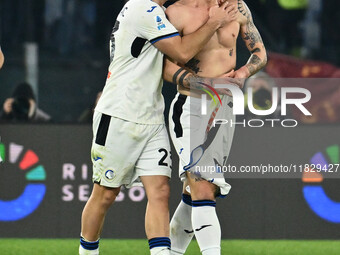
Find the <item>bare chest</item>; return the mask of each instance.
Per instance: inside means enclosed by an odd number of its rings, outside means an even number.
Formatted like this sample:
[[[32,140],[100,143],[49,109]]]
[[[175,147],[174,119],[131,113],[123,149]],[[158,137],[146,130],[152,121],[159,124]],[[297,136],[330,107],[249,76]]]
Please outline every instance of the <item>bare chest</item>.
[[[235,47],[238,35],[239,35],[240,25],[238,21],[234,21],[229,23],[223,27],[218,30],[212,37],[203,50],[211,49],[214,48],[218,49],[219,48],[225,48],[229,49]],[[193,7],[189,16],[190,17],[186,23],[183,28],[183,35],[191,34],[196,31],[205,24],[208,19],[208,11],[195,10]]]

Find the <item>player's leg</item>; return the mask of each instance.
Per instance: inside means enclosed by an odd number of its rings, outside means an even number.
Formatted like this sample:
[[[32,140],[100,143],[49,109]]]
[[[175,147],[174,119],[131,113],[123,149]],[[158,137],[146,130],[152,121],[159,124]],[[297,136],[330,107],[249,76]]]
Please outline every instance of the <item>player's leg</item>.
[[[145,226],[146,234],[149,240],[150,251],[152,255],[170,255],[170,250],[171,244],[169,236],[169,209],[168,202],[170,194],[169,180],[171,176],[171,167],[170,146],[165,125],[153,125],[149,129],[150,138],[144,148],[136,164],[136,175],[139,176],[145,188],[148,201],[145,217]]]
[[[115,200],[119,192],[122,185],[129,184],[134,171],[134,166],[145,144],[146,138],[139,125],[103,114],[95,112],[93,127],[94,137],[91,150],[91,155],[93,166],[93,175],[94,187],[91,196],[84,209],[82,216],[82,225],[80,245],[79,251],[81,255],[88,254],[100,254],[98,249],[100,234],[102,230],[105,217],[107,210]]]
[[[194,235],[194,231],[193,230],[191,221],[192,209],[192,201],[190,193],[186,189],[188,184],[185,180],[183,184],[183,189],[182,198],[171,220],[170,225],[170,237],[172,245],[171,250],[171,254],[174,255],[180,254],[184,254]]]
[[[197,178],[192,174],[188,173],[188,177],[187,179],[189,183],[192,200],[192,225],[194,230],[195,236],[199,245],[201,251],[203,255],[221,255],[221,229],[219,221],[215,210],[216,204],[215,198],[217,186],[203,179]]]
[[[190,98],[183,95],[177,94],[172,102],[169,113],[169,130],[172,141],[180,160],[179,169],[179,175],[182,181],[184,181],[183,186],[182,198],[170,222],[170,237],[172,245],[172,249],[171,250],[172,254],[184,254],[194,234],[191,222],[191,198],[190,193],[185,189],[188,185],[185,179],[185,172],[182,168],[190,162],[190,119],[191,121],[190,112]]]
[[[170,249],[171,245],[169,235],[169,209],[168,202],[170,194],[169,179],[167,176],[141,176],[142,182],[145,188],[148,200],[145,217],[145,229],[147,237],[149,241],[150,250],[152,255],[166,255],[170,254]]]
[[[112,204],[115,200],[120,191],[120,188],[108,188],[95,183],[93,189],[92,193],[84,208],[82,215],[81,230],[81,244],[79,248],[79,255],[86,255],[99,254],[99,241],[100,235],[102,231],[103,225],[107,211]]]

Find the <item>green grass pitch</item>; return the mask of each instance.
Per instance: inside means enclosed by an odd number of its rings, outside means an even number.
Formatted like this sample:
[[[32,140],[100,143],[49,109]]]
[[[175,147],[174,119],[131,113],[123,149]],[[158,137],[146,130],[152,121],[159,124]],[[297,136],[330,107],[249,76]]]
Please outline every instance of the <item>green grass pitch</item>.
[[[336,255],[340,254],[340,241],[268,241],[246,240],[224,240],[222,243],[222,254],[229,255]],[[78,239],[0,239],[0,254],[5,255],[78,255]],[[147,240],[122,240],[102,239],[100,246],[100,255],[107,255],[115,254],[119,255],[149,255]],[[186,255],[195,255],[200,254],[197,244],[194,240],[188,248]]]

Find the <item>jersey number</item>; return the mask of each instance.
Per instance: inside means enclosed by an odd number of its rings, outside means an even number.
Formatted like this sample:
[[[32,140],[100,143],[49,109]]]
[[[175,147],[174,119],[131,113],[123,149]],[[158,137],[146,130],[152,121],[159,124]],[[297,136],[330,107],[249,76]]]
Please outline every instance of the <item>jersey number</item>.
[[[167,159],[168,155],[169,154],[167,150],[163,148],[162,148],[157,151],[160,153],[164,153],[163,157],[159,160],[158,165],[162,166],[166,166],[167,167],[168,165],[169,164],[164,161]],[[171,158],[171,151],[170,153],[170,160]]]

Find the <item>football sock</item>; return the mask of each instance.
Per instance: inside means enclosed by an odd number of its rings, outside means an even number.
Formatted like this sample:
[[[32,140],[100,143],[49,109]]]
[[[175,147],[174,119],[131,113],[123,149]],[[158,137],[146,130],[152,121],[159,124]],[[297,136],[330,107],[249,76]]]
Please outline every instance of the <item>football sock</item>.
[[[203,255],[220,255],[221,253],[220,249],[221,241],[221,230],[219,220],[218,220],[215,207],[216,207],[216,202],[211,200],[197,200],[192,202],[192,223],[195,235],[201,251]]]
[[[191,196],[186,194],[182,194],[182,199],[177,208],[171,220],[170,225],[170,238],[172,243],[171,254],[173,255],[184,254],[194,235],[194,232],[192,227],[191,218],[192,209],[191,205],[192,203]]]
[[[166,237],[156,237],[158,238],[153,238],[148,241],[149,242],[150,254],[153,255],[170,255],[171,243],[170,238]]]
[[[80,237],[79,255],[99,255],[99,238],[97,241],[91,242],[82,237]]]

